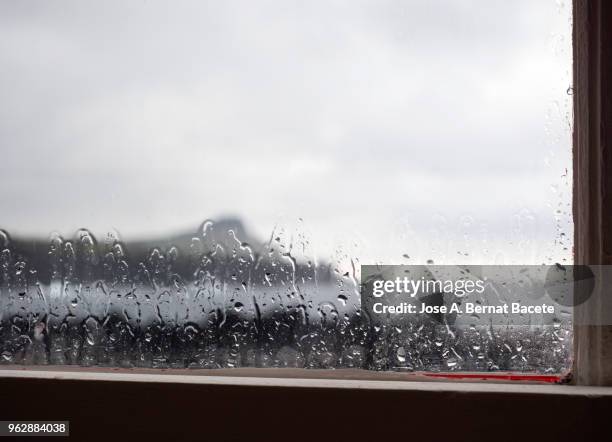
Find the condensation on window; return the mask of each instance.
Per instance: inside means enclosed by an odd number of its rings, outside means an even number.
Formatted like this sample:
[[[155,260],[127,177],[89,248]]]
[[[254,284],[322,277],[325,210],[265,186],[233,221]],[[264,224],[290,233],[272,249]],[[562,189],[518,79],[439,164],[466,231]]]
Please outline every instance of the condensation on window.
[[[338,249],[333,261],[319,260],[308,252],[310,246],[305,236],[288,236],[283,229],[274,230],[267,243],[246,242],[247,235],[239,220],[206,221],[196,233],[166,239],[162,244],[144,242],[124,243],[111,235],[99,242],[86,230],[80,230],[73,239],[65,239],[56,234],[47,242],[14,242],[1,232],[2,251],[0,263],[1,358],[3,363],[175,368],[278,367],[393,369],[427,371],[505,371],[560,372],[567,368],[571,341],[569,317],[559,319],[552,326],[490,325],[449,326],[424,315],[398,325],[372,325],[360,310],[358,259]]]
[[[21,4],[0,5],[0,63],[7,68],[0,82],[0,278],[0,364],[175,368],[279,367],[425,371],[507,371],[561,373],[569,369],[571,356],[571,314],[549,326],[482,324],[451,326],[423,317],[394,327],[373,326],[360,311],[360,268],[361,264],[548,264],[572,262],[571,165],[571,5],[554,1],[483,2],[469,6],[443,0],[436,2],[219,2],[173,5],[151,2],[142,5],[107,2],[102,5],[65,2],[33,9]]]

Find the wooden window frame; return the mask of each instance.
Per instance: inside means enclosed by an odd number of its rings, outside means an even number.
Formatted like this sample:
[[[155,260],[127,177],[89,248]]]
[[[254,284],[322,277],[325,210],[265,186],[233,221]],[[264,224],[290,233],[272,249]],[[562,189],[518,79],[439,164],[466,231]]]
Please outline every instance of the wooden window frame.
[[[574,259],[576,264],[606,265],[612,264],[612,2],[604,0],[573,0],[573,49],[574,67],[573,72],[574,108],[573,155],[573,181]],[[602,325],[585,325],[574,321],[574,346],[573,375],[574,383],[581,385],[612,385],[612,326]],[[604,293],[594,293],[597,298],[586,307],[591,311],[576,311],[596,318],[602,308],[610,308],[610,303]]]

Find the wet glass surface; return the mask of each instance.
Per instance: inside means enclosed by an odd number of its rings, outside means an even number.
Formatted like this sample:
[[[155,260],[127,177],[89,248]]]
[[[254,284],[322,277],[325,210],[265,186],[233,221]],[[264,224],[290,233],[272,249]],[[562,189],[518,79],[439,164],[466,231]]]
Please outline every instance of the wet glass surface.
[[[378,330],[361,316],[359,297],[361,264],[570,264],[572,260],[571,175],[571,6],[562,2],[481,2],[477,8],[450,2],[262,2],[88,3],[66,1],[36,6],[4,2],[0,7],[0,211],[0,329],[0,363],[142,367],[355,367],[379,370],[563,372],[570,365],[571,317],[551,327],[448,327],[422,319],[397,330]]]

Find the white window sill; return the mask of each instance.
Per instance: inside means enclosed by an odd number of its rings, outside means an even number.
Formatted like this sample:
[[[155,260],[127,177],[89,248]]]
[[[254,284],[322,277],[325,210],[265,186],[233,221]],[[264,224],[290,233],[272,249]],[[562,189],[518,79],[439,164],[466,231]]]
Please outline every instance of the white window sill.
[[[354,370],[331,370],[269,369],[236,369],[202,370],[174,369],[163,370],[145,369],[115,369],[72,367],[60,370],[43,367],[4,368],[0,369],[0,378],[75,380],[90,381],[160,383],[183,384],[274,387],[295,388],[325,388],[367,390],[409,390],[431,392],[536,394],[548,395],[612,396],[612,387],[595,387],[545,384],[522,382],[481,382],[432,379],[407,373],[395,373],[365,372]]]

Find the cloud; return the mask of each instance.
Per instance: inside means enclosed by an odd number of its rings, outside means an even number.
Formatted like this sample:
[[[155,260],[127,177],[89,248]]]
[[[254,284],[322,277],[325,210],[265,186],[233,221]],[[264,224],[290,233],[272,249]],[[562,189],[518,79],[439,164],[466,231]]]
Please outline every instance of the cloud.
[[[370,1],[296,2],[261,1],[195,2],[91,2],[66,1],[49,3],[5,2],[0,5],[0,182],[1,226],[12,232],[45,235],[52,230],[69,231],[84,226],[100,230],[116,227],[127,236],[143,236],[192,227],[205,218],[237,213],[261,236],[280,219],[304,218],[319,241],[330,245],[349,231],[360,231],[370,244],[387,244],[391,226],[409,213],[417,235],[429,236],[427,227],[440,211],[453,219],[461,210],[486,225],[491,232],[508,231],[507,220],[526,207],[543,221],[538,241],[559,256],[566,252],[555,248],[557,207],[563,207],[563,229],[569,225],[569,183],[561,175],[570,162],[569,99],[566,95],[571,68],[569,11],[549,2],[447,2]],[[396,256],[398,246],[380,247],[370,256]]]

